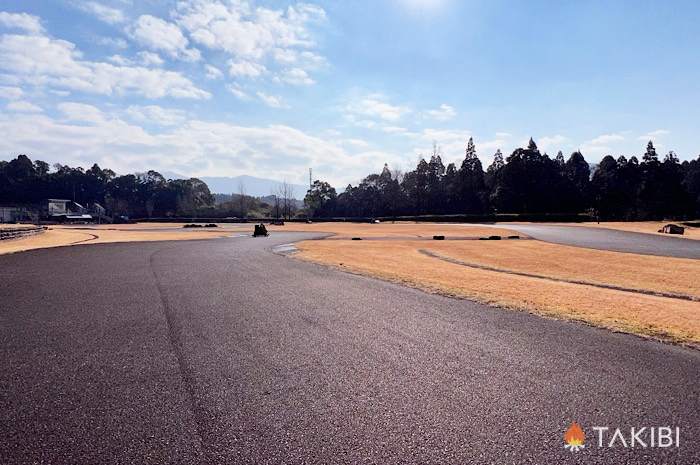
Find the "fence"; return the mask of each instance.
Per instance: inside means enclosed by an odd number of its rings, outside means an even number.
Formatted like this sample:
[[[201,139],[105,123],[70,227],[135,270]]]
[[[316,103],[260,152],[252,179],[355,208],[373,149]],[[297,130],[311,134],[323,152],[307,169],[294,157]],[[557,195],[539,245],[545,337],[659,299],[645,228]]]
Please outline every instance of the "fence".
[[[45,231],[45,227],[37,226],[36,227],[16,228],[0,228],[0,241],[5,240],[17,239],[34,235],[42,233]]]

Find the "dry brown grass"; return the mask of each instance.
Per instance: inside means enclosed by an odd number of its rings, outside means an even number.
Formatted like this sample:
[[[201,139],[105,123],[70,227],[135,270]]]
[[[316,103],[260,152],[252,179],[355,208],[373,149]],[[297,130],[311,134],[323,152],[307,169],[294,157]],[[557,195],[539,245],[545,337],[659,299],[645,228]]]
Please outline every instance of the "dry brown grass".
[[[664,273],[683,275],[673,290],[697,296],[698,284],[693,282],[700,269],[692,260],[645,257],[546,244],[537,241],[509,242],[467,241],[435,242],[415,241],[306,241],[299,244],[300,253],[296,255],[303,259],[401,283],[433,292],[467,298],[508,308],[521,309],[548,316],[579,320],[611,329],[676,341],[700,344],[700,302],[659,297],[520,276],[471,268],[443,261],[420,253],[419,249],[428,249],[468,261],[536,272],[540,274],[623,284],[632,287],[670,290],[663,284],[655,283],[656,278]],[[606,266],[613,266],[615,271],[605,272]]]
[[[74,231],[67,231],[59,229],[53,229],[43,233],[20,239],[8,240],[0,242],[0,254],[12,253],[41,248],[45,248],[69,245],[82,241],[92,239],[91,235],[84,232]]]
[[[684,294],[700,298],[700,260],[628,254],[568,246],[528,240],[529,241],[485,241],[432,242],[422,248],[437,252],[441,255],[458,259],[465,262],[507,270],[547,276],[553,278],[619,286],[627,288]]]
[[[229,236],[236,231],[244,231],[253,227],[240,228],[182,229],[182,224],[172,223],[155,225],[151,224],[119,225],[60,226],[50,226],[47,232],[25,238],[0,242],[0,254],[19,252],[28,250],[82,244],[88,244],[120,242],[156,241],[205,239]]]
[[[683,226],[685,227],[685,231],[684,235],[672,235],[660,233],[657,231],[663,226],[670,223],[679,224],[672,221],[659,222],[655,221],[649,221],[647,222],[600,222],[602,223],[591,222],[577,223],[573,225],[590,227],[614,229],[626,231],[637,232],[661,235],[669,237],[677,237],[691,239],[700,240],[700,228]],[[567,223],[564,225],[572,225],[571,223]]]
[[[184,223],[159,223],[158,222],[116,225],[109,224],[97,225],[69,225],[51,226],[49,231],[42,234],[22,239],[0,242],[0,254],[43,248],[82,244],[120,242],[181,240],[204,239],[228,236],[237,233],[252,233],[253,224],[219,223],[217,228],[183,228]],[[367,237],[389,237],[393,238],[430,237],[437,234],[458,237],[476,237],[497,234],[506,235],[515,233],[505,229],[453,224],[383,223],[379,224],[355,223],[288,223],[284,226],[268,226],[269,231],[293,231],[331,233],[340,238],[347,238],[356,236]]]
[[[340,222],[323,222],[310,224],[300,223],[288,223],[284,226],[268,226],[269,231],[292,231],[311,232],[334,233],[336,238],[362,237],[367,238],[385,237],[396,238],[430,238],[434,235],[444,235],[448,237],[477,237],[493,235],[501,235],[505,236],[519,233],[503,228],[497,228],[466,224],[444,223],[446,224],[428,223],[402,222],[391,223],[387,222],[376,224]]]

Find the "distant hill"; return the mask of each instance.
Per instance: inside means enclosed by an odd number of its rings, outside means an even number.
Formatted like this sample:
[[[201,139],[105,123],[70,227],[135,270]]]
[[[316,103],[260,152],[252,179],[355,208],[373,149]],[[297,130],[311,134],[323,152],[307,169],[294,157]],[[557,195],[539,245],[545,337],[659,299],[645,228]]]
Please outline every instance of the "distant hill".
[[[281,184],[281,181],[245,175],[231,177],[198,177],[207,184],[212,193],[221,194],[226,194],[239,193],[241,183],[243,184],[246,195],[257,197],[263,197],[275,194]],[[293,190],[294,198],[299,199],[303,199],[308,189],[307,185],[290,184]],[[172,179],[180,179],[188,177],[176,173],[166,172],[162,176]]]
[[[240,195],[235,193],[231,194],[226,194],[216,193],[212,195],[214,196],[215,205],[219,205],[226,202],[239,202]],[[265,203],[269,205],[275,205],[275,195],[270,195],[268,196],[257,196],[258,200]],[[296,209],[300,209],[304,207],[304,203],[303,200],[295,199],[291,199],[292,203]]]

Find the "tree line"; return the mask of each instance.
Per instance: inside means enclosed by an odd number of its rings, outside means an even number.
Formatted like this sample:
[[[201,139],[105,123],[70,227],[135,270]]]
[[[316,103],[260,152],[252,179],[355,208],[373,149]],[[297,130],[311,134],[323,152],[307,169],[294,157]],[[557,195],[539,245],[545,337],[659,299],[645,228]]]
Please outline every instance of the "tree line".
[[[269,197],[257,198],[246,194],[244,184],[239,185],[239,193],[223,194],[212,194],[205,182],[197,178],[183,179],[167,179],[156,171],[118,176],[111,169],[102,169],[96,163],[89,169],[58,164],[52,166],[41,160],[32,161],[27,155],[20,155],[11,161],[0,161],[0,205],[33,207],[38,210],[40,205],[50,198],[71,200],[88,207],[94,203],[102,205],[110,216],[127,216],[131,218],[194,217],[221,218],[262,218],[271,217],[288,219],[296,215],[298,210],[291,185],[283,181]]]
[[[452,163],[445,166],[435,145],[430,159],[421,158],[413,171],[402,173],[385,165],[381,173],[368,175],[356,186],[348,185],[340,195],[328,182],[315,180],[304,199],[311,217],[366,217],[411,215],[516,213],[521,214],[570,213],[589,213],[602,219],[635,220],[700,217],[700,158],[680,163],[674,152],[668,152],[661,160],[651,140],[639,160],[636,156],[604,157],[593,171],[580,151],[575,151],[566,159],[560,150],[553,159],[546,153],[541,153],[531,138],[527,148],[519,148],[505,158],[499,149],[494,155],[493,161],[484,172],[473,141],[470,137],[460,167]]]
[[[49,164],[40,160],[32,161],[27,155],[21,155],[10,161],[0,161],[0,204],[37,205],[49,198],[57,198],[71,200],[85,206],[96,202],[105,207],[110,215],[123,215],[133,217],[192,216],[203,208],[213,207],[214,199],[206,184],[197,178],[185,179],[166,179],[156,171],[118,176],[111,169],[102,169],[96,163],[89,169],[56,164],[51,171]]]
[[[199,179],[166,179],[156,171],[118,176],[111,169],[102,169],[96,163],[89,169],[58,164],[51,167],[45,162],[21,155],[10,161],[0,161],[0,205],[37,205],[49,198],[64,198],[87,206],[96,201],[105,207],[110,215],[124,215],[136,218],[180,216],[237,217],[291,217],[296,214],[314,217],[365,217],[417,215],[466,214],[481,215],[499,213],[530,214],[557,213],[588,213],[606,220],[634,220],[700,217],[700,158],[681,163],[673,151],[660,158],[652,142],[648,143],[640,161],[636,156],[604,157],[593,171],[579,150],[565,158],[561,151],[553,158],[539,151],[534,141],[505,158],[499,149],[484,171],[473,141],[469,138],[462,163],[444,166],[437,146],[428,160],[421,158],[414,170],[404,173],[385,166],[381,172],[368,175],[356,186],[348,185],[340,195],[328,182],[316,180],[305,196],[306,211],[296,211],[292,193],[283,188],[268,199],[256,199],[241,192],[216,202],[207,185]]]

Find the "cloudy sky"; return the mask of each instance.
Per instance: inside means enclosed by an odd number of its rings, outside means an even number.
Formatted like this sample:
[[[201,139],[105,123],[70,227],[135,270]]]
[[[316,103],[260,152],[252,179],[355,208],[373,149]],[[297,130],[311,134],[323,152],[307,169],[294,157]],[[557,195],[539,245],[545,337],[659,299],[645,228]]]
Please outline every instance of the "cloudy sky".
[[[683,160],[700,154],[700,31],[700,4],[693,1],[578,2],[475,0],[332,0],[315,3],[241,0],[4,0],[0,5],[0,160],[22,153],[53,163],[89,166],[95,162],[121,173],[152,169],[192,176],[245,174],[303,182],[311,166],[318,177],[342,186],[384,166],[408,169],[437,142],[446,161],[460,160],[468,137],[473,136],[480,156],[487,165],[498,147],[506,154],[532,137],[548,152],[581,150],[591,163],[605,154],[641,154],[647,139],[653,139],[661,151],[675,150]]]

